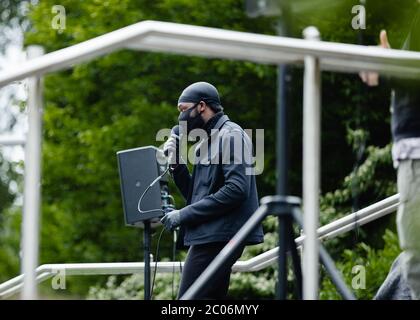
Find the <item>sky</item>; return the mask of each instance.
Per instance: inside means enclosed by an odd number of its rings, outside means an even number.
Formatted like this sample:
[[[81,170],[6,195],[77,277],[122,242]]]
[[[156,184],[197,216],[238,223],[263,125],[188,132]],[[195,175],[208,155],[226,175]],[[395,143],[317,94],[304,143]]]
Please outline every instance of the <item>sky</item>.
[[[21,136],[26,134],[27,128],[27,121],[26,112],[22,112],[19,107],[19,104],[26,101],[27,96],[26,85],[26,81],[19,81],[0,89],[0,135],[8,136],[13,135]],[[6,36],[13,41],[7,44],[4,54],[0,54],[0,71],[3,71],[25,61],[26,55],[22,48],[23,46],[23,36],[20,29],[9,29]],[[18,161],[23,160],[24,156],[23,148],[21,146],[11,147],[0,146],[0,151],[7,160],[14,161]],[[12,124],[13,124],[12,130],[8,130]]]

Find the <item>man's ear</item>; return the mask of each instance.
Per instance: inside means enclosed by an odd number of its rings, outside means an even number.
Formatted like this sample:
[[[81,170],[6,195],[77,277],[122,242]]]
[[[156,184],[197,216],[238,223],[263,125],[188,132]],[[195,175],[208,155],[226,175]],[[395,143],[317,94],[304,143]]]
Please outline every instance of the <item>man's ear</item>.
[[[204,101],[200,101],[199,105],[200,107],[199,106],[200,113],[204,112],[207,106],[205,102]]]

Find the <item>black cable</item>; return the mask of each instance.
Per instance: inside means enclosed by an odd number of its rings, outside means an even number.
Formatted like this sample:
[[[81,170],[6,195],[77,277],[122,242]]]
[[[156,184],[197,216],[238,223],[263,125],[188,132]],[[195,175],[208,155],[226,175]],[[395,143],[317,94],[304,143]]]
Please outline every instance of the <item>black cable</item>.
[[[155,257],[155,265],[154,272],[151,289],[151,301],[153,298],[153,292],[154,286],[157,270],[157,265],[159,257],[160,242],[164,231],[166,230],[163,228],[158,239],[158,240]]]
[[[145,195],[155,183],[159,181],[170,169],[170,166],[168,166],[163,173],[159,176],[153,181],[149,185],[144,191],[140,197],[138,203],[138,209],[139,213],[143,214],[158,211],[165,213],[165,210],[161,209],[155,209],[147,210],[145,211],[141,210],[141,203]],[[151,289],[151,301],[153,297],[153,292],[154,286],[157,270],[157,265],[159,257],[160,243],[163,233],[166,230],[163,228],[159,236],[159,237],[156,250],[155,261],[155,265],[154,272]],[[173,261],[175,261],[176,249],[176,241],[174,241],[173,250]],[[173,266],[173,270],[172,293],[172,298],[174,295],[174,279],[175,271]],[[167,197],[172,200],[172,201],[175,206],[175,202],[172,196]],[[182,271],[181,263],[180,261],[181,273]]]
[[[181,260],[179,261],[180,267],[180,279],[178,283],[178,286],[177,291],[179,292],[181,282],[182,278],[182,262]]]
[[[138,209],[139,213],[143,214],[157,211],[164,212],[166,212],[162,209],[155,209],[147,210],[145,211],[141,210],[141,203],[145,195],[156,182],[157,182],[169,171],[170,167],[168,166],[163,173],[159,176],[145,189],[143,193],[140,197],[138,203]]]
[[[162,174],[158,177],[145,189],[138,202],[138,211],[142,214],[156,211],[160,211],[165,213],[166,211],[162,209],[157,209],[147,210],[145,211],[141,210],[141,203],[144,197],[148,190],[166,174],[170,169],[169,165]],[[154,272],[151,289],[151,301],[153,297],[153,293],[154,285],[156,277],[157,269],[157,265],[159,258],[160,243],[161,241],[162,236],[165,230],[165,228],[163,228],[159,236],[156,250],[155,259],[155,265]],[[168,198],[172,200],[173,206],[175,206],[175,202],[173,197],[169,195]]]
[[[352,173],[353,173],[353,178],[351,182],[352,207],[352,211],[356,213],[354,217],[354,236],[353,240],[354,242],[353,247],[355,247],[359,241],[359,233],[360,233],[357,214],[360,208],[359,200],[360,200],[359,188],[358,184],[359,182],[357,177],[359,168],[361,166],[366,147],[366,139],[365,132],[362,133],[361,141],[357,141],[358,147]],[[359,98],[356,105],[356,130],[360,129],[364,131],[364,127],[361,120],[361,110],[362,106]],[[364,39],[364,35],[362,29],[359,29],[357,36],[357,44],[363,45]],[[367,94],[366,86],[359,82],[358,90],[360,95],[365,97]],[[360,5],[366,6],[366,0],[359,0]]]
[[[182,262],[180,259],[179,263],[180,271],[180,277],[177,288],[177,292],[179,292],[181,282],[182,278]]]
[[[173,238],[172,255],[172,261],[174,262],[173,266],[172,275],[172,300],[176,300],[174,299],[176,298],[174,293],[175,289],[175,267],[176,249],[176,232],[174,229],[173,234]]]

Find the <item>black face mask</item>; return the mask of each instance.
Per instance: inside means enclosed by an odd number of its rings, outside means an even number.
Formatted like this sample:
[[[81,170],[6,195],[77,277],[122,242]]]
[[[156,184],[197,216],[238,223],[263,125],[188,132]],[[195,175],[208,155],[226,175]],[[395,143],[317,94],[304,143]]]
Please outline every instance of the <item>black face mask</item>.
[[[178,118],[179,121],[186,121],[187,123],[187,134],[191,132],[191,130],[203,127],[205,123],[203,119],[199,113],[194,117],[191,116],[192,111],[197,107],[199,103],[197,103],[192,107],[185,111],[181,112]]]

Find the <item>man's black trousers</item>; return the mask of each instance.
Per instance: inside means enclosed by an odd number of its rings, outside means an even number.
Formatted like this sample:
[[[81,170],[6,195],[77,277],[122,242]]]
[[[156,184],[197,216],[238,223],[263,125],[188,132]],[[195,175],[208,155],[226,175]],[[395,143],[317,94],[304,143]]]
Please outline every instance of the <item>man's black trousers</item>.
[[[178,298],[182,296],[209,265],[227,243],[225,242],[216,242],[190,246],[184,266],[183,270]],[[243,252],[245,246],[240,246],[235,252],[231,259],[230,259],[219,269],[211,282],[195,296],[195,299],[225,299],[228,291],[232,265],[239,259]]]

